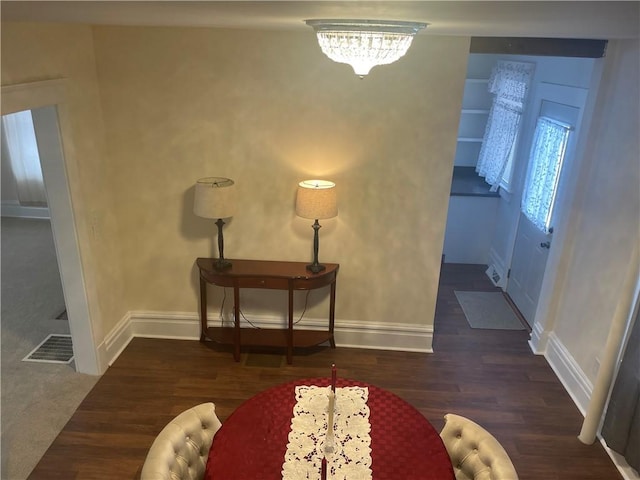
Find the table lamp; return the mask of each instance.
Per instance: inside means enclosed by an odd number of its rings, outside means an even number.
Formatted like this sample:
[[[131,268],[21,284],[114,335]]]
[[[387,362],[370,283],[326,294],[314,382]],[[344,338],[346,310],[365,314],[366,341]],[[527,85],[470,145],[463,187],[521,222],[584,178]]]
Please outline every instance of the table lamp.
[[[324,265],[319,264],[318,260],[319,238],[318,231],[321,227],[318,221],[320,219],[326,219],[336,217],[338,212],[336,192],[334,183],[326,180],[306,180],[299,183],[297,192],[296,203],[296,213],[299,217],[316,220],[312,226],[314,230],[314,250],[313,263],[306,266],[307,270],[317,273],[325,269]]]
[[[219,257],[214,263],[214,267],[219,270],[225,269],[231,267],[231,262],[224,259],[224,247],[223,232],[222,228],[225,223],[222,219],[234,216],[236,204],[235,185],[233,180],[227,178],[215,177],[208,177],[197,180],[195,188],[194,209],[194,213],[198,216],[206,218],[217,219],[218,243]]]

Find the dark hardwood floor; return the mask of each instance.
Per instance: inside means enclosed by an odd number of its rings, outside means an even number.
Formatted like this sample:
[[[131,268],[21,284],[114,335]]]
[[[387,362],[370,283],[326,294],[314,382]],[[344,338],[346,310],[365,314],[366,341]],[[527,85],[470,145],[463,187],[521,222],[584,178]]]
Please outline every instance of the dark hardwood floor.
[[[322,347],[296,352],[293,365],[287,366],[282,352],[244,352],[240,363],[233,362],[230,350],[194,341],[185,341],[135,338],[89,394],[31,474],[30,479],[81,479],[94,480],[133,479],[138,477],[148,449],[159,431],[178,413],[198,403],[213,401],[223,422],[242,402],[265,388],[294,379],[329,375],[331,362],[337,364],[339,375],[375,384],[392,391],[419,409],[439,431],[443,425],[443,414],[453,412],[470,417],[492,432],[507,450],[522,480],[612,480],[622,478],[599,443],[587,447],[577,440],[583,418],[543,357],[532,354],[527,343],[528,331],[473,330],[469,327],[454,294],[454,290],[496,290],[484,274],[485,267],[443,264],[437,305],[433,354]]]

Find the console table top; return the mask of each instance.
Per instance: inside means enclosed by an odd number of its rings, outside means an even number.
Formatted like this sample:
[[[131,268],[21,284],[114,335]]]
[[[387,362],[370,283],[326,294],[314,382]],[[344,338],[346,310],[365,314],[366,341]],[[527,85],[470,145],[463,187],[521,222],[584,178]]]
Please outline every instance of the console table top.
[[[220,276],[238,277],[243,276],[251,277],[256,276],[261,276],[278,277],[300,279],[310,279],[322,277],[335,272],[339,269],[339,264],[329,263],[323,263],[326,269],[318,273],[314,273],[306,269],[307,262],[280,261],[260,260],[232,259],[226,259],[232,263],[232,266],[223,270],[216,270],[215,265],[216,258],[197,258],[196,264],[200,270]]]

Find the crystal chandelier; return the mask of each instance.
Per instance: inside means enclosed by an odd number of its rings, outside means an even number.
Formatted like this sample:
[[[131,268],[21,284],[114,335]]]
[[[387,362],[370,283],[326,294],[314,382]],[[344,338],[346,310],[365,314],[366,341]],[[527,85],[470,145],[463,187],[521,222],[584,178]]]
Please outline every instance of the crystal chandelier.
[[[416,33],[428,24],[402,21],[368,20],[306,20],[306,24],[312,27],[316,32],[322,52],[335,62],[344,63],[351,65],[355,73],[362,78],[375,66],[393,63],[404,55],[410,46]]]

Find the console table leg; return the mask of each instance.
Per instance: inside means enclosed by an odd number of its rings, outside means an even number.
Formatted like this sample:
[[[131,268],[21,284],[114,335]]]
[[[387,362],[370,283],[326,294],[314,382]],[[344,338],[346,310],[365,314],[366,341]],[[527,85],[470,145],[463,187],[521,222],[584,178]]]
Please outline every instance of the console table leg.
[[[334,278],[334,280],[331,284],[330,295],[330,304],[329,321],[330,343],[331,348],[336,348],[335,340],[334,335],[335,309],[336,282]]]
[[[241,342],[240,317],[240,310],[239,289],[237,285],[234,288],[234,353],[234,360],[239,363],[240,359],[240,346]]]
[[[200,313],[201,327],[200,342],[204,342],[206,338],[207,320],[207,300],[206,283],[204,279],[200,276]]]
[[[288,311],[288,321],[287,344],[287,364],[292,364],[293,352],[293,287],[289,281],[289,288]]]

